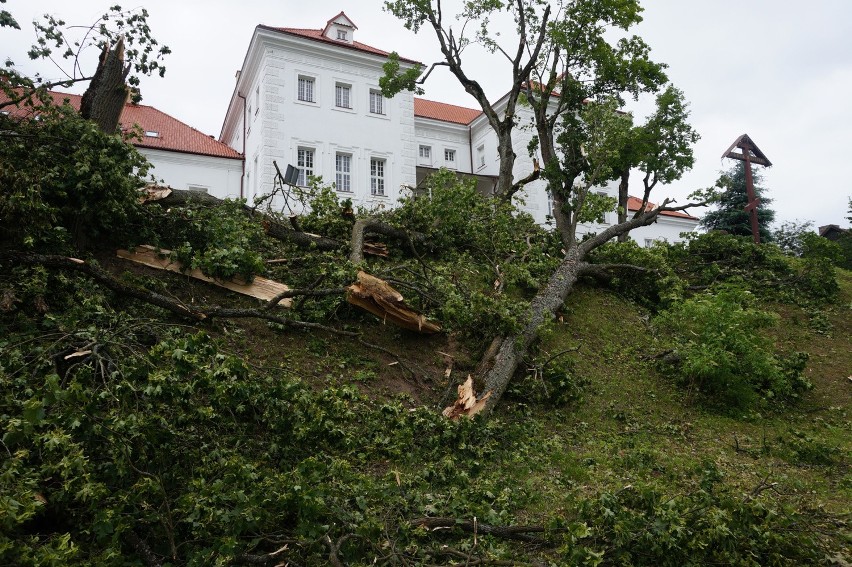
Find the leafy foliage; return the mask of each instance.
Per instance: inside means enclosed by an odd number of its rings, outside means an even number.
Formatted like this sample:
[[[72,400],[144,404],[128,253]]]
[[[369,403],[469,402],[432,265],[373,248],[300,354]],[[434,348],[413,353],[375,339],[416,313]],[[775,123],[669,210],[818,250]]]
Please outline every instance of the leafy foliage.
[[[711,464],[711,474],[705,477],[703,488],[689,494],[667,497],[651,486],[629,486],[616,493],[607,493],[583,503],[578,521],[570,524],[571,542],[566,546],[565,557],[572,565],[597,565],[601,564],[663,566],[723,564],[730,565],[775,565],[816,564],[822,560],[822,554],[813,535],[796,528],[801,517],[794,511],[750,497],[743,498],[714,487],[719,479]]]
[[[665,334],[676,356],[674,360],[666,362],[680,381],[730,405],[747,406],[753,402],[754,393],[768,399],[793,400],[812,387],[802,374],[807,357],[798,355],[788,359],[775,354],[771,341],[759,331],[776,323],[776,318],[769,313],[750,306],[751,299],[739,291],[723,291],[691,298],[675,305],[660,315],[655,322],[656,327]]]
[[[38,119],[19,120],[8,116],[0,116],[0,138],[0,183],[4,188],[0,198],[0,236],[6,243],[22,249],[60,250],[73,244],[82,245],[91,241],[107,245],[132,243],[145,235],[144,215],[138,201],[137,189],[143,185],[148,163],[133,147],[118,136],[104,135],[93,123],[81,119],[70,106],[39,108]]]
[[[590,262],[598,264],[621,264],[640,267],[645,271],[639,271],[628,268],[614,274],[606,285],[636,303],[654,310],[666,307],[683,296],[686,282],[678,276],[669,261],[668,256],[669,251],[667,244],[661,243],[651,248],[640,247],[634,240],[621,243],[612,242],[598,248],[589,256]]]
[[[162,210],[155,222],[158,233],[155,243],[164,248],[171,249],[175,259],[181,262],[186,269],[199,269],[208,276],[227,279],[238,276],[249,282],[256,275],[264,273],[265,265],[258,251],[263,240],[263,228],[257,219],[249,216],[244,209],[244,200],[227,200],[217,207],[192,206]]]
[[[707,287],[722,284],[744,287],[762,298],[805,304],[811,302],[818,304],[831,301],[836,297],[838,286],[833,267],[830,262],[818,258],[799,261],[787,257],[775,246],[755,245],[749,237],[742,237],[716,232],[697,235],[691,235],[685,243],[666,247],[669,264],[676,266],[677,274],[694,286]]]
[[[36,41],[27,54],[32,59],[50,59],[66,78],[55,81],[46,81],[40,76],[30,77],[18,72],[11,60],[7,60],[4,67],[0,69],[0,89],[13,101],[27,101],[56,86],[69,86],[75,83],[90,81],[95,72],[84,73],[81,57],[86,50],[93,47],[100,51],[103,47],[116,44],[121,37],[125,43],[124,59],[130,65],[128,81],[132,88],[134,103],[141,100],[139,88],[141,76],[157,74],[162,78],[167,70],[162,61],[172,51],[166,46],[161,44],[152,36],[146,8],[125,9],[118,5],[113,5],[97,20],[89,26],[69,26],[61,19],[52,15],[45,15],[42,21],[35,21]],[[0,13],[0,27],[20,28],[9,13],[4,10]],[[60,59],[71,61],[67,68],[63,68],[59,63]]]

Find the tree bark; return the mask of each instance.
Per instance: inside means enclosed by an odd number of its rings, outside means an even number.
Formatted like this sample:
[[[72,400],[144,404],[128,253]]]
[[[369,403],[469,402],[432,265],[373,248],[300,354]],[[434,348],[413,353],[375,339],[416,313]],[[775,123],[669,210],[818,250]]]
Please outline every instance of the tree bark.
[[[628,214],[629,182],[630,169],[626,168],[621,172],[618,193],[618,224],[626,222]],[[626,232],[618,236],[618,242],[627,242],[630,233]]]
[[[128,99],[130,91],[125,81],[130,69],[130,65],[124,62],[124,40],[122,36],[114,46],[105,45],[101,54],[97,69],[86,91],[82,96],[80,111],[82,117],[95,122],[104,133],[111,134],[116,132],[121,114]]]
[[[545,287],[538,292],[527,309],[523,328],[517,334],[502,339],[491,363],[484,357],[480,367],[484,369],[484,373],[476,377],[484,384],[479,400],[487,396],[486,404],[481,413],[487,416],[493,411],[537,337],[539,328],[549,319],[553,317],[564,302],[579,278],[588,271],[596,274],[600,269],[583,261],[586,255],[609,240],[638,227],[652,224],[661,212],[682,210],[696,206],[704,206],[706,202],[689,204],[679,207],[668,207],[669,200],[665,200],[662,207],[641,214],[624,222],[610,227],[590,239],[568,246],[564,258],[552,275]]]
[[[579,248],[575,246],[568,250],[563,260],[550,278],[547,284],[534,298],[526,312],[526,321],[522,330],[515,335],[504,338],[485,374],[481,378],[484,384],[482,395],[490,393],[482,413],[488,415],[493,411],[535,339],[542,324],[555,315],[556,311],[561,307],[574,285],[581,275],[584,265]]]
[[[426,242],[426,236],[420,233],[410,234],[406,231],[393,226],[373,217],[356,220],[353,226],[350,244],[350,261],[355,264],[359,263],[363,261],[364,238],[367,233],[379,234],[400,240],[411,246],[415,243],[422,243]]]

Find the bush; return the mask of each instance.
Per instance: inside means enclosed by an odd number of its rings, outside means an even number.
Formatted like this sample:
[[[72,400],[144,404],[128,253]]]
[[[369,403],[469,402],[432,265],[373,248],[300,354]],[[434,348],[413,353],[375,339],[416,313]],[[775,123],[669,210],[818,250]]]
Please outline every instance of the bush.
[[[39,108],[38,119],[19,119],[0,115],[0,131],[4,132],[0,154],[0,242],[5,241],[15,248],[46,251],[57,253],[71,245],[83,248],[95,243],[99,245],[126,245],[140,242],[146,237],[145,214],[138,200],[138,189],[143,185],[148,166],[147,160],[119,136],[103,134],[93,122],[82,119],[71,106]]]
[[[794,510],[757,498],[736,496],[716,490],[711,481],[702,481],[702,488],[690,494],[666,497],[652,486],[628,486],[616,493],[606,493],[582,503],[578,519],[569,525],[569,541],[563,552],[572,565],[631,565],[664,566],[741,565],[746,566],[819,564],[823,558],[821,543],[814,532],[805,528],[804,518]]]
[[[615,276],[606,285],[626,297],[643,306],[655,310],[681,298],[685,284],[675,273],[668,261],[668,244],[660,243],[651,248],[641,248],[633,239],[623,243],[610,242],[594,250],[588,259],[593,263],[600,264],[606,263],[635,265],[646,269],[646,272],[628,269],[614,272]]]
[[[762,298],[802,304],[831,301],[836,297],[838,286],[831,262],[819,257],[801,259],[787,256],[774,244],[754,244],[751,239],[718,232],[711,232],[706,234],[690,235],[686,242],[666,247],[669,263],[677,268],[678,275],[689,282],[690,287],[709,288],[723,284],[740,286],[748,289]]]
[[[157,223],[158,236],[155,241],[157,245],[172,250],[174,258],[182,263],[186,269],[199,269],[208,276],[229,280],[237,275],[249,282],[255,275],[264,273],[265,265],[258,251],[264,237],[263,227],[243,210],[244,201],[226,200],[218,207],[198,207],[190,206],[162,211]]]
[[[676,353],[663,364],[676,375],[679,381],[706,394],[711,398],[734,406],[747,406],[757,394],[768,400],[774,399],[789,400],[797,398],[802,392],[810,388],[810,384],[801,376],[807,357],[797,356],[785,359],[774,354],[771,340],[761,334],[762,330],[775,324],[778,316],[750,307],[751,300],[746,293],[734,289],[712,294],[705,294],[685,301],[662,313],[655,321],[656,328],[663,333],[668,346]]]

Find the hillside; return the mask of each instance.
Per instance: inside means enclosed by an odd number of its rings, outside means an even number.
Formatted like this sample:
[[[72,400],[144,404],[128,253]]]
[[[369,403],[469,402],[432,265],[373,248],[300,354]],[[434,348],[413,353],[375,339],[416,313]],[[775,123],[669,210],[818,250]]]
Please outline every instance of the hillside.
[[[548,564],[683,564],[692,556],[739,564],[848,564],[850,401],[852,275],[838,270],[840,292],[835,302],[804,308],[788,302],[762,302],[781,316],[779,324],[767,329],[778,350],[808,352],[806,376],[814,386],[796,403],[731,409],[709,403],[699,392],[682,387],[660,367],[661,337],[651,326],[656,315],[613,291],[586,283],[573,292],[558,322],[544,333],[538,356],[489,420],[446,421],[439,411],[455,397],[455,387],[475,367],[481,343],[449,333],[426,337],[394,328],[343,304],[336,308],[337,329],[363,333],[357,337],[316,330],[287,329],[255,319],[223,319],[186,324],[141,303],[93,289],[80,278],[64,279],[69,301],[47,296],[40,316],[9,308],[3,316],[4,446],[1,558],[11,564],[307,564],[311,565],[414,564],[501,565]],[[188,304],[247,306],[255,302],[194,279],[127,263],[106,251],[98,259],[108,272]]]

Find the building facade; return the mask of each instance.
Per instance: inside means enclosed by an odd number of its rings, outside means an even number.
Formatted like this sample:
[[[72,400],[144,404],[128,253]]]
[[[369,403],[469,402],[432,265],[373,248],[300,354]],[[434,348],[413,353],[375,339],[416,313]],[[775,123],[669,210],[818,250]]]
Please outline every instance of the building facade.
[[[382,96],[379,85],[389,53],[354,40],[358,28],[343,11],[318,29],[280,28],[259,25],[255,29],[226,114],[220,140],[245,156],[244,197],[250,199],[271,192],[276,172],[275,163],[282,172],[288,164],[300,169],[299,185],[305,184],[310,176],[322,177],[325,183],[334,183],[340,197],[351,199],[354,205],[369,208],[393,207],[403,191],[415,189],[428,174],[442,167],[475,177],[479,190],[487,194],[492,190],[499,170],[497,138],[481,110],[418,98],[404,91],[389,99]],[[543,180],[529,183],[517,196],[516,204],[541,224],[549,222],[551,203]],[[679,229],[694,230],[698,219],[682,214],[662,232],[656,230],[669,220],[661,220],[634,237],[643,245],[647,238],[679,241]],[[534,130],[520,127],[513,132],[516,179],[533,172],[533,159],[527,149]],[[618,221],[615,210],[606,214],[603,223],[579,226],[578,233],[597,232]],[[532,119],[531,110],[520,106],[517,110],[519,124]],[[594,190],[616,198],[617,187],[612,184]],[[415,60],[400,58],[401,70],[418,65]],[[506,99],[494,103],[496,112],[504,110]]]

